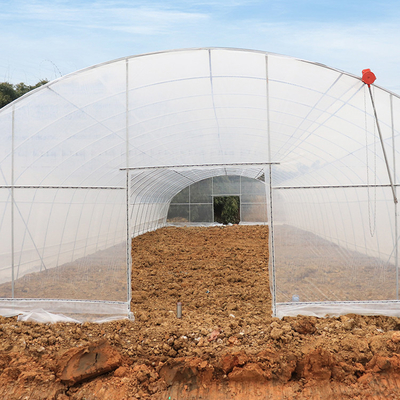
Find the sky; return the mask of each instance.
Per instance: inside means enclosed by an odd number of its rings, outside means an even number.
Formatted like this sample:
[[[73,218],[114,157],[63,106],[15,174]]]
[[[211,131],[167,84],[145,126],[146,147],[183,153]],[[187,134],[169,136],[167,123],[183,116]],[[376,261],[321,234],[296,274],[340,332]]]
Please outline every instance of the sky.
[[[252,49],[281,54],[316,62],[361,76],[362,69],[369,68],[377,75],[376,84],[400,95],[400,0],[180,0],[147,1],[129,0],[68,0],[0,0],[0,82],[34,84],[43,79],[52,80],[81,69],[100,63],[127,56],[157,51],[184,48],[213,47],[226,47]]]

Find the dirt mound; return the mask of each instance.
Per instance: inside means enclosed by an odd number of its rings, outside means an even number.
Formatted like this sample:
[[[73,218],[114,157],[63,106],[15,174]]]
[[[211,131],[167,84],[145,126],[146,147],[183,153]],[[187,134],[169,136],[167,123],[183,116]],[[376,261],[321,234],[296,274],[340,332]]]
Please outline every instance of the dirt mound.
[[[61,323],[47,325],[28,322],[17,322],[15,318],[0,318],[0,398],[13,399],[156,399],[317,399],[367,399],[400,398],[400,319],[392,317],[372,317],[349,315],[336,318],[286,317],[281,320],[272,317],[268,277],[268,228],[264,226],[232,226],[205,228],[165,228],[133,239],[132,306],[137,321],[122,320],[101,324],[83,324]],[[176,318],[176,304],[179,300],[183,306],[183,319]]]

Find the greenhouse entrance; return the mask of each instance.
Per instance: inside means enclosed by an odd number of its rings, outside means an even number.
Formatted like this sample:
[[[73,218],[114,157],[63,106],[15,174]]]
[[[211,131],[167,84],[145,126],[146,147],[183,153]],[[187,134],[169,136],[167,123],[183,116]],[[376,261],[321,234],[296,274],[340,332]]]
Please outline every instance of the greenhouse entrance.
[[[209,178],[193,183],[182,190],[172,198],[168,211],[167,222],[172,223],[214,223],[233,224],[244,223],[267,223],[267,211],[266,190],[263,175],[257,179],[234,175],[223,175]]]
[[[240,196],[216,196],[213,200],[214,221],[225,225],[230,224],[239,224],[241,216],[240,215]]]

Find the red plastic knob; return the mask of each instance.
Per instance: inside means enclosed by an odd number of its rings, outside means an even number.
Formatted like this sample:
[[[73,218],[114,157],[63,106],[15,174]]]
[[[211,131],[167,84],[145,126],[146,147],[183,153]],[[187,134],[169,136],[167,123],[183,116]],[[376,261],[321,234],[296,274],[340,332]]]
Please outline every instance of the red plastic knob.
[[[373,83],[376,79],[376,77],[373,72],[369,69],[366,69],[362,70],[362,81],[367,84],[369,85]]]

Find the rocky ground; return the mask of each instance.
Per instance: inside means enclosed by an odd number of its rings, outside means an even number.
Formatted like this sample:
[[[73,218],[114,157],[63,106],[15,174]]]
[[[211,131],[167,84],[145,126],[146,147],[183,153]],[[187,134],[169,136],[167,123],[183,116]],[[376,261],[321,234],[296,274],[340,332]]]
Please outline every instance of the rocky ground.
[[[0,318],[0,399],[80,399],[298,399],[375,399],[400,398],[400,319],[393,317],[371,317],[350,315],[334,318],[292,317],[281,320],[271,317],[271,303],[268,278],[268,228],[264,226],[231,226],[204,228],[164,228],[133,239],[132,309],[135,313],[135,321],[124,320],[98,324],[86,323],[82,324],[60,323],[50,325],[18,321],[14,318]],[[183,313],[181,320],[176,317],[176,303],[181,301]]]

